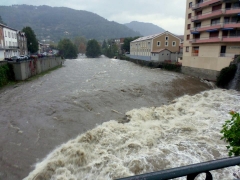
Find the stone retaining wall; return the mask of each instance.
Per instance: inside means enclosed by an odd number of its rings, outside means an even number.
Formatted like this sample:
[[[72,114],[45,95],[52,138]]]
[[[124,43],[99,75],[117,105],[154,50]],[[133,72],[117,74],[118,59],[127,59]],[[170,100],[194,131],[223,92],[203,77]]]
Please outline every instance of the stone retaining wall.
[[[11,62],[14,72],[16,81],[17,80],[24,80],[29,78],[33,76],[41,73],[54,68],[62,65],[63,61],[64,60],[59,57],[48,57],[46,58],[31,60],[16,62]]]
[[[181,70],[182,72],[182,73],[193,76],[199,78],[208,80],[212,81],[216,81],[217,80],[217,76],[218,76],[220,72],[219,71],[204,69],[190,67],[182,66]]]

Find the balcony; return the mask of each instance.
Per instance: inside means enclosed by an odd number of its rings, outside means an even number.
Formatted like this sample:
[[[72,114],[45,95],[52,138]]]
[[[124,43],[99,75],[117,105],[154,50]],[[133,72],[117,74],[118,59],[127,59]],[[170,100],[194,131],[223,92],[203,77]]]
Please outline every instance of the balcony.
[[[228,15],[235,14],[239,14],[240,12],[240,7],[232,7],[234,8],[225,9],[225,14]]]
[[[192,17],[192,19],[190,20],[195,21],[206,19],[220,16],[225,13],[225,9],[222,9],[218,10],[209,12],[199,15]]]
[[[223,0],[203,0],[203,2],[196,4],[192,6],[192,10],[196,10],[196,9],[205,7],[206,6],[210,5],[214,3],[220,2]]]
[[[234,35],[236,36],[231,35],[229,36],[223,36],[222,38],[222,42],[240,42],[240,35]]]
[[[194,32],[200,32],[209,30],[214,29],[220,29],[224,26],[223,25],[222,23],[218,23],[216,24],[211,24],[203,26],[193,28],[189,31]]]
[[[189,42],[193,44],[204,43],[209,43],[224,42],[236,42],[240,43],[240,35],[234,35],[236,36],[231,35],[230,36],[216,37],[210,37],[195,39],[191,39]]]
[[[193,39],[189,41],[193,44],[197,43],[195,44],[200,43],[210,43],[221,42],[222,40],[222,38],[220,37],[208,37],[206,38]]]
[[[239,23],[237,22],[226,22],[223,24],[223,28],[240,28],[240,21]]]

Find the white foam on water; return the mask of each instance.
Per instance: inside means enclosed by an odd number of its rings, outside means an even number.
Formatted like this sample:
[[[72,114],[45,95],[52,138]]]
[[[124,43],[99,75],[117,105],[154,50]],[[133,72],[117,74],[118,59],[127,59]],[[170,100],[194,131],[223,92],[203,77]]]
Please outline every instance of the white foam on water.
[[[49,154],[44,160],[36,165],[35,169],[24,180],[41,179],[47,179],[58,180],[73,179],[90,180],[94,179],[103,180],[107,180],[171,168],[228,157],[228,153],[226,147],[227,143],[220,139],[221,137],[220,131],[225,120],[230,119],[229,110],[240,111],[240,94],[235,91],[228,91],[216,89],[191,96],[186,95],[175,100],[171,104],[155,108],[147,108],[135,109],[126,113],[127,117],[131,120],[129,123],[122,124],[113,120],[102,124],[93,129],[62,145]],[[213,171],[214,179],[233,179],[233,173],[238,171],[238,166]]]

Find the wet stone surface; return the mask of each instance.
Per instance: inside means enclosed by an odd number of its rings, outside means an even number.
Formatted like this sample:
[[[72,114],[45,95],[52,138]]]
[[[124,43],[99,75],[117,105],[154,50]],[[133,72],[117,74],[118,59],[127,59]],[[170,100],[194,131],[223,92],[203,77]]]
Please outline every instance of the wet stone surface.
[[[149,107],[155,107],[167,104],[177,97],[187,94],[192,95],[211,88],[200,80],[177,73],[165,71],[160,69],[152,69],[139,66],[129,62],[104,58],[90,59],[81,58],[77,60],[66,60],[63,67],[32,81],[21,83],[0,90],[0,179],[8,180],[17,180],[26,177],[31,170],[33,170],[34,164],[42,160],[48,153],[61,144],[93,128],[102,123],[113,119],[123,123],[128,120],[124,113],[134,108]]]

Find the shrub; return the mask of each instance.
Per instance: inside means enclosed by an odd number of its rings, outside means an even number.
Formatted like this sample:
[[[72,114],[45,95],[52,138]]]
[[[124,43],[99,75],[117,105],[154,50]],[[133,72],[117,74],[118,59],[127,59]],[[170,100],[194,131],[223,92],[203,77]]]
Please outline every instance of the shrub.
[[[181,71],[181,66],[183,66],[179,63],[177,63],[173,64],[169,62],[165,62],[162,64],[162,68],[167,70],[179,72]]]
[[[217,83],[216,81],[217,86],[223,88],[227,88],[227,87],[230,82],[234,77],[237,69],[237,66],[235,64],[231,64],[229,67],[223,68],[220,72],[219,76],[217,78]]]
[[[221,132],[223,135],[224,136],[220,139],[223,139],[230,144],[228,145],[230,146],[226,146],[229,152],[229,156],[236,155],[234,156],[239,156],[240,154],[240,114],[236,112],[231,111],[230,113],[232,117],[231,120],[227,120],[223,126],[223,128],[221,131]]]
[[[0,87],[1,87],[7,84],[9,81],[14,79],[14,75],[13,71],[12,66],[11,66],[7,64],[5,65],[0,66]]]

